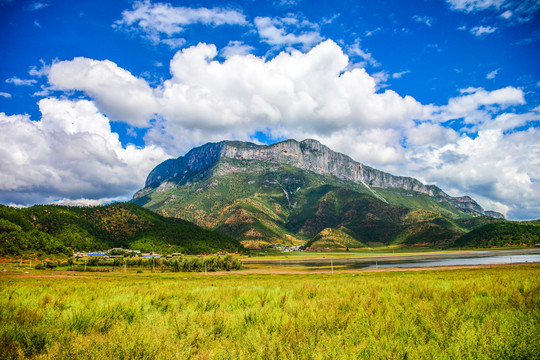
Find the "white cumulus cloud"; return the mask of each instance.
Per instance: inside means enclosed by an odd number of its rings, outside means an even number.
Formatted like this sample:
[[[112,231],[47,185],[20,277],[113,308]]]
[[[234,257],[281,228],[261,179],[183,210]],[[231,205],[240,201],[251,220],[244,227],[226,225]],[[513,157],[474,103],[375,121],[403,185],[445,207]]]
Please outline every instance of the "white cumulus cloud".
[[[10,116],[0,113],[0,189],[0,197],[4,203],[44,203],[63,198],[87,198],[91,199],[112,198],[132,193],[142,186],[149,171],[156,165],[168,157],[163,150],[151,145],[144,148],[137,148],[131,145],[123,147],[119,141],[118,134],[111,132],[108,119],[100,113],[91,101],[83,100],[74,101],[49,98],[40,100],[39,105],[42,116],[39,121],[32,121],[27,115],[16,115]]]
[[[142,127],[147,126],[148,122],[156,111],[158,105],[153,94],[153,90],[144,79],[134,77],[131,73],[119,67],[111,61],[99,61],[86,58],[76,58],[70,61],[64,61],[53,64],[50,68],[48,75],[49,82],[55,89],[66,90],[78,90],[83,91],[94,99],[102,111],[113,120],[122,121],[134,126]]]
[[[133,126],[149,127],[146,140],[176,152],[183,151],[205,139],[240,138],[246,139],[261,128],[286,129],[290,131],[328,133],[345,128],[386,128],[400,124],[404,120],[422,116],[424,107],[411,97],[403,97],[390,90],[378,92],[376,81],[364,69],[356,68],[348,71],[349,60],[338,45],[329,39],[306,53],[297,51],[283,52],[270,60],[250,55],[233,56],[222,62],[214,60],[218,53],[214,45],[201,44],[179,51],[170,62],[171,78],[155,88],[150,87],[145,80],[136,77],[109,61],[98,61],[82,58],[52,64],[48,79],[55,89],[83,91],[94,100],[100,111],[113,120],[123,121]],[[155,117],[153,126],[147,121]]]
[[[463,89],[461,96],[449,99],[448,105],[432,108],[429,118],[443,122],[456,119],[463,119],[466,124],[477,124],[491,119],[494,114],[513,105],[523,105],[525,102],[523,90],[509,86],[504,88],[491,91],[488,91],[482,88],[473,88]]]
[[[500,129],[480,131],[475,139],[462,135],[457,141],[438,147],[431,146],[415,147],[408,152],[407,157],[411,172],[419,171],[430,182],[435,182],[454,195],[464,194],[464,190],[485,206],[504,212],[509,218],[518,219],[528,219],[540,217],[540,204],[536,195],[540,190],[540,144],[536,140],[540,134],[538,129],[532,128],[528,130],[506,134]]]
[[[161,98],[161,114],[164,119],[160,126],[160,132],[164,127],[168,136],[177,136],[178,131],[166,131],[170,126],[204,130],[208,134],[218,134],[244,138],[261,128],[283,128],[289,131],[331,133],[340,129],[358,127],[364,128],[385,127],[398,124],[402,121],[422,114],[422,106],[411,97],[402,97],[390,90],[381,93],[377,92],[376,83],[362,68],[346,71],[349,59],[333,41],[325,41],[306,53],[295,51],[283,52],[270,61],[250,55],[232,57],[221,63],[213,60],[218,52],[213,45],[200,44],[177,53],[171,62],[172,79],[163,84]],[[157,140],[161,137],[152,128],[149,135]]]

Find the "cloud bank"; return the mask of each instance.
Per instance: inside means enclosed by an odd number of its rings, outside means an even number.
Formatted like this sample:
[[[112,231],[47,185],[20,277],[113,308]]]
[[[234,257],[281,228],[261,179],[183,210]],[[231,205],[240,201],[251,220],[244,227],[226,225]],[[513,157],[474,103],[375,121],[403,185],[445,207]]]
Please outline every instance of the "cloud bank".
[[[93,102],[85,100],[72,101],[48,98],[40,100],[39,107],[43,117],[38,121],[33,121],[23,115],[8,116],[0,113],[0,183],[0,197],[7,203],[23,204],[30,203],[48,203],[60,198],[85,198],[94,199],[128,197],[131,192],[142,184],[147,174],[157,162],[164,160],[167,156],[163,150],[153,145],[149,145],[142,149],[132,146],[122,147],[117,134],[111,131],[108,119],[98,111]]]
[[[170,155],[175,157],[204,142],[227,139],[252,140],[259,131],[274,139],[295,138],[316,138],[333,149],[347,154],[359,161],[397,174],[420,177],[424,181],[437,184],[454,195],[467,194],[479,199],[485,207],[505,212],[510,218],[540,217],[540,201],[533,195],[540,190],[540,146],[532,140],[538,138],[537,128],[522,129],[524,125],[540,120],[539,110],[519,114],[514,109],[526,103],[524,92],[511,86],[490,91],[480,88],[467,88],[443,105],[422,104],[410,96],[403,96],[389,89],[380,90],[374,77],[355,65],[335,42],[328,39],[306,52],[294,50],[284,51],[270,59],[254,56],[239,43],[229,45],[238,48],[222,61],[217,61],[218,49],[212,44],[200,44],[178,51],[169,63],[171,77],[154,87],[112,62],[80,58],[55,63],[50,67],[48,78],[51,88],[67,96],[75,90],[85,93],[87,100],[46,98],[40,101],[41,120],[36,122],[21,115],[0,117],[1,134],[15,134],[0,140],[5,144],[2,162],[2,196],[12,193],[14,203],[45,192],[51,198],[92,199],[128,196],[143,185],[145,177],[151,168]],[[123,147],[108,125],[111,120],[146,129],[143,148]]]

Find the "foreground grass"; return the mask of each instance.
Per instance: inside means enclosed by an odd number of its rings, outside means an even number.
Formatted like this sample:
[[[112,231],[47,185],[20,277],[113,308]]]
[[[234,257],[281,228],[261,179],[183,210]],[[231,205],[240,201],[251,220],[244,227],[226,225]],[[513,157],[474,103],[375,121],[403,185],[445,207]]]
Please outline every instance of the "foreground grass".
[[[538,359],[540,352],[540,265],[524,265],[470,270],[444,270],[432,271],[300,275],[242,275],[210,276],[187,274],[98,274],[94,276],[40,278],[0,275],[0,359],[30,358],[41,359],[225,359],[244,358],[351,359],[364,358],[387,359],[419,358],[436,359]]]

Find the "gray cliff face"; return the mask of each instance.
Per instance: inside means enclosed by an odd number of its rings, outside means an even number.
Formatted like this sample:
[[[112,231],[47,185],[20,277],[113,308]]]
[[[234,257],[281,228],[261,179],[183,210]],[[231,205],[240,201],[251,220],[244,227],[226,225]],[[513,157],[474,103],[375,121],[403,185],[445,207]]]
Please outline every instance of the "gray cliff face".
[[[188,178],[193,174],[205,170],[212,171],[212,167],[221,158],[262,161],[271,163],[286,164],[322,175],[332,175],[340,179],[364,184],[365,186],[392,189],[400,189],[422,193],[435,197],[439,201],[448,203],[463,211],[484,214],[484,210],[470,197],[453,198],[434,185],[426,185],[413,178],[392,175],[354,161],[349,156],[333,151],[316,140],[307,139],[300,142],[293,140],[288,140],[267,146],[235,141],[225,141],[217,143],[209,143],[189,151],[185,156],[165,161],[152,170],[147,179],[145,186],[147,188],[156,187],[165,181],[181,181]]]
[[[160,164],[151,171],[146,180],[145,187],[153,187],[159,185],[165,181],[174,179],[181,180],[190,174],[195,173],[210,167],[218,161],[221,156],[221,152],[225,142],[221,142],[219,143],[208,143],[202,146],[190,150],[187,154],[176,159],[169,159]]]

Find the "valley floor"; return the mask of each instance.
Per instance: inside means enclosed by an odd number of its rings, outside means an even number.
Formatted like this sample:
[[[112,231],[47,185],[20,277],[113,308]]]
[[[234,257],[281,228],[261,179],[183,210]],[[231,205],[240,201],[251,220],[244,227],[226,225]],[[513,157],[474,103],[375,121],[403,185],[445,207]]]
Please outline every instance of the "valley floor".
[[[0,359],[127,359],[283,359],[343,359],[462,358],[479,359],[512,358],[537,359],[540,349],[540,264],[449,269],[445,268],[398,271],[366,270],[305,273],[261,274],[251,269],[208,276],[203,273],[156,273],[144,272],[78,273],[16,269],[12,267],[0,273]]]

